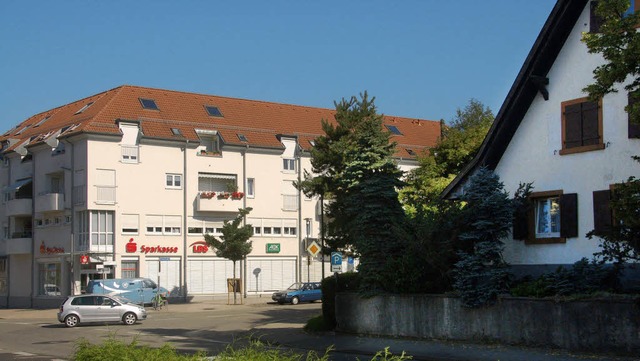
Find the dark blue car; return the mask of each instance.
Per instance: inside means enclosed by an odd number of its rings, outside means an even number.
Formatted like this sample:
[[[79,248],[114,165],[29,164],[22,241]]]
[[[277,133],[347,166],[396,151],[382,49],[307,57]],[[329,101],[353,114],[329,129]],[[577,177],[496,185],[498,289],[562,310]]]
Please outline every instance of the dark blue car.
[[[280,304],[289,303],[296,305],[300,302],[312,302],[323,299],[322,298],[321,282],[306,282],[304,283],[295,283],[285,290],[273,293],[272,299]]]

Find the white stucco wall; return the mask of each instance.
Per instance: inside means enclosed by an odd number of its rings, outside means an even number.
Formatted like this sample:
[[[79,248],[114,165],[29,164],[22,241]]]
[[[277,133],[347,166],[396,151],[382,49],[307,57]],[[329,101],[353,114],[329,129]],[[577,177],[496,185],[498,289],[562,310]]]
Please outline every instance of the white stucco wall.
[[[546,102],[540,94],[536,97],[495,170],[512,196],[520,182],[533,182],[534,192],[560,190],[565,193],[578,193],[579,237],[568,238],[564,244],[526,244],[522,241],[506,240],[505,259],[512,264],[563,264],[572,263],[583,257],[590,257],[599,250],[597,240],[587,240],[585,234],[593,229],[593,212],[592,191],[609,189],[610,184],[621,182],[633,175],[640,176],[640,166],[630,158],[640,153],[640,139],[628,139],[627,132],[628,117],[623,108],[627,103],[627,93],[619,86],[620,92],[605,96],[603,100],[603,141],[606,146],[603,150],[564,155],[559,155],[562,144],[561,102],[587,96],[581,90],[593,81],[592,71],[602,60],[599,55],[588,54],[586,46],[580,41],[581,33],[589,30],[589,5],[581,15],[549,73],[549,98]]]

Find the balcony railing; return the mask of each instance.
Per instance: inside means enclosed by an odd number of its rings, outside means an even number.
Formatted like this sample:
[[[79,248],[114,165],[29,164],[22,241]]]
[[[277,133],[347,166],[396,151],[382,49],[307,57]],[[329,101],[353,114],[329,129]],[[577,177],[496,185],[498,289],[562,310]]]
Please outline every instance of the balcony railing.
[[[14,199],[7,201],[6,206],[6,216],[17,216],[32,215],[32,198],[21,198],[19,199]]]
[[[220,197],[217,195],[210,197],[206,194],[210,192],[202,192],[197,196],[196,205],[196,211],[215,212],[238,212],[239,209],[243,207],[242,197]]]
[[[20,254],[28,254],[32,252],[32,241],[31,232],[13,232],[11,239],[7,239],[5,245],[5,251],[7,255]]]
[[[46,193],[37,196],[35,200],[35,204],[36,212],[43,212],[60,211],[64,210],[64,193]]]
[[[97,191],[96,196],[96,203],[101,204],[116,204],[116,186],[95,186]]]

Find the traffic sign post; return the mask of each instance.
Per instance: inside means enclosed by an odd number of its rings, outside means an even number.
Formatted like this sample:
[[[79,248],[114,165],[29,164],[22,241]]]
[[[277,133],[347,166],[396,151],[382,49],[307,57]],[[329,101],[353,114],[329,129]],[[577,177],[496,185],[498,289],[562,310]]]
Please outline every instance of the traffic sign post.
[[[338,252],[332,252],[331,255],[331,272],[335,273],[340,272],[342,272],[342,253]]]

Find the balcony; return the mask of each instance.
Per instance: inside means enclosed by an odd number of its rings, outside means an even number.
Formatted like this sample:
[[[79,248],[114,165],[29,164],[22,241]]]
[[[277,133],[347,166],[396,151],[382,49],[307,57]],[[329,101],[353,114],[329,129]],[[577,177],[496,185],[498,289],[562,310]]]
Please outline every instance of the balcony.
[[[6,206],[6,216],[24,216],[32,214],[32,198],[20,198],[18,199],[14,199],[7,201]]]
[[[206,192],[198,195],[196,201],[196,211],[205,212],[220,212],[231,213],[229,212],[237,213],[239,209],[243,207],[242,197],[232,197],[230,196],[227,198],[217,196],[207,197]]]
[[[35,200],[35,206],[36,212],[43,212],[64,211],[64,193],[45,193],[37,196]]]
[[[12,234],[12,238],[6,240],[5,250],[7,255],[20,254],[28,254],[32,253],[32,236],[31,232],[16,232]]]

